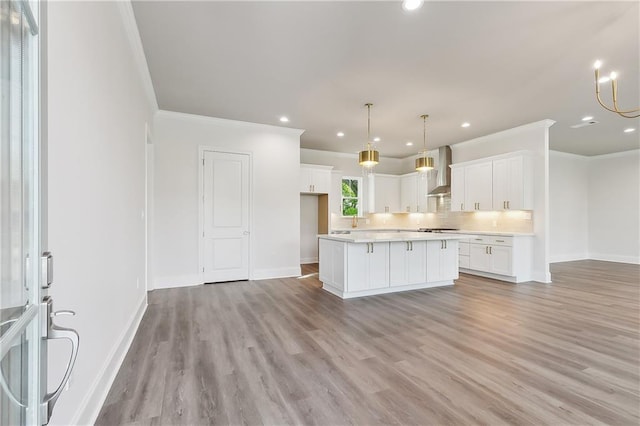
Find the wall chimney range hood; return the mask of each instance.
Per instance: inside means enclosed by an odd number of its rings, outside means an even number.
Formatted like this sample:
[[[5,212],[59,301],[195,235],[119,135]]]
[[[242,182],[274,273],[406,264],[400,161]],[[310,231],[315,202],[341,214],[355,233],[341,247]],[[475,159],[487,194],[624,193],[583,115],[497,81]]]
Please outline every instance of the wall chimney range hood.
[[[441,146],[438,151],[437,185],[438,186],[428,193],[428,197],[439,196],[450,196],[451,192],[451,171],[450,166],[452,163],[452,152],[450,146]]]

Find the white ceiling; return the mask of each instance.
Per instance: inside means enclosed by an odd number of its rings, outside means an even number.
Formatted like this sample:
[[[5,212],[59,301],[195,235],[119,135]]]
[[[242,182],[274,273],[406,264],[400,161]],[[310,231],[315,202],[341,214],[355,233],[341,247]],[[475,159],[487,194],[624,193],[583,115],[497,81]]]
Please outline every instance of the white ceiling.
[[[417,152],[422,143],[422,114],[429,114],[428,148],[451,144],[546,118],[558,121],[551,129],[551,149],[586,155],[594,155],[639,148],[640,120],[621,118],[597,105],[594,97],[592,64],[596,58],[605,61],[603,69],[619,71],[619,102],[623,108],[636,108],[640,102],[640,11],[639,2],[428,2],[417,13],[404,12],[399,2],[243,2],[187,2],[147,1],[134,3],[134,10],[160,109],[267,124],[282,125],[278,120],[283,114],[290,118],[288,126],[304,129],[302,147],[343,152],[358,152],[366,138],[366,102],[372,102],[372,133],[382,139],[377,145],[382,156],[405,157]],[[601,123],[581,129],[568,128],[590,114]],[[610,85],[605,84],[602,93],[609,98]],[[639,129],[633,133],[622,133],[627,126]],[[459,127],[464,120],[472,124],[467,129]],[[344,138],[335,137],[338,130],[346,133]],[[414,147],[404,146],[407,141],[414,141]]]

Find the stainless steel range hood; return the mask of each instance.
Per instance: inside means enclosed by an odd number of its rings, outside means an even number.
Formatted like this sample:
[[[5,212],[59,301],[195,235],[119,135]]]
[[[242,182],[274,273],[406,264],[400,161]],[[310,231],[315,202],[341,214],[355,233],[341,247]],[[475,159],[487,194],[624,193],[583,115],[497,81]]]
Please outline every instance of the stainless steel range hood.
[[[449,196],[451,193],[451,171],[450,166],[452,163],[452,152],[450,146],[444,146],[439,148],[438,153],[437,185],[438,186],[428,193],[428,196]]]

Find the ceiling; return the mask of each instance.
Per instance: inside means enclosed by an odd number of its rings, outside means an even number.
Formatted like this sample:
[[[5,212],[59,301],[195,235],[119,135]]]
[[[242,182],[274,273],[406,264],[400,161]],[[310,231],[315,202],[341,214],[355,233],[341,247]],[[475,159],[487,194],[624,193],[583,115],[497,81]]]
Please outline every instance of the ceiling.
[[[619,71],[619,104],[625,108],[637,108],[640,101],[640,2],[430,2],[414,13],[404,12],[399,2],[362,1],[278,2],[194,2],[142,1],[133,6],[160,109],[280,126],[279,117],[286,115],[290,120],[287,126],[306,130],[301,139],[301,147],[342,152],[357,152],[366,140],[366,102],[372,102],[372,135],[382,138],[376,145],[382,156],[402,158],[417,153],[422,144],[422,114],[429,114],[427,144],[429,149],[463,141],[546,118],[557,121],[550,131],[551,149],[585,155],[596,155],[639,148],[640,119],[626,119],[604,110],[595,100],[592,63],[598,58],[604,62],[603,71]],[[599,124],[572,130],[570,126],[591,115]],[[611,86],[605,83],[602,95],[609,100]],[[629,127],[639,129],[631,134],[622,131]],[[467,129],[460,126],[464,121],[472,124]],[[340,130],[346,134],[341,139],[335,135]]]

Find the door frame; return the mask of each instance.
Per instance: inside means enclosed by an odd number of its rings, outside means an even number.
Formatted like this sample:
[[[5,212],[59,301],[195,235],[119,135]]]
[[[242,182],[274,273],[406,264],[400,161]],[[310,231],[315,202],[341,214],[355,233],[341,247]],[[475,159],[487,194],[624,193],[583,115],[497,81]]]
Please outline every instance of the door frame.
[[[248,265],[248,276],[249,280],[253,280],[253,258],[252,254],[253,242],[253,207],[254,203],[253,182],[253,153],[249,151],[234,150],[221,147],[205,145],[200,145],[198,148],[198,248],[198,273],[200,284],[205,284],[204,275],[204,160],[206,152],[217,152],[221,153],[247,155],[249,160],[248,180],[249,202],[249,210],[248,214],[249,218]]]

